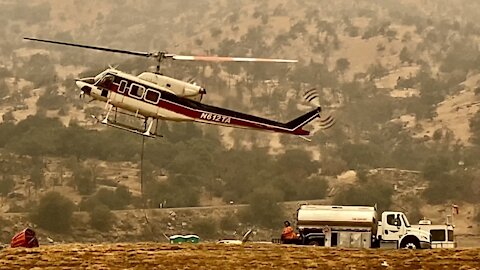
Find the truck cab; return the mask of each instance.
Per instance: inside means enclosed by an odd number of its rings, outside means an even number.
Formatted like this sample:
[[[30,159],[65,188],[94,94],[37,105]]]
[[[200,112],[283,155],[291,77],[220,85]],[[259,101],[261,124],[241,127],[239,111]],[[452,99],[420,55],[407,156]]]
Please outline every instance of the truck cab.
[[[408,248],[412,249],[427,248],[431,248],[431,241],[430,234],[427,232],[418,228],[412,228],[408,220],[404,213],[400,212],[387,211],[382,213],[382,218],[378,225],[377,236],[377,240],[376,244],[381,248],[386,248],[390,247],[395,248]]]

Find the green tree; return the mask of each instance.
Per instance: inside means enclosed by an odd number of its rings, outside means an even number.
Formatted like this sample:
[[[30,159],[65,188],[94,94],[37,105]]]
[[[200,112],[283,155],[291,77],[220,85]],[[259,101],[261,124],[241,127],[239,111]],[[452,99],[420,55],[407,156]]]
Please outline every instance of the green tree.
[[[412,62],[412,57],[407,48],[408,47],[403,47],[399,55],[399,58],[402,63],[408,63]]]
[[[303,200],[324,199],[327,194],[328,187],[328,183],[326,179],[321,177],[312,177],[302,181],[301,180],[298,186],[299,190],[299,194],[301,194],[302,195],[298,197],[299,200]]]
[[[335,70],[336,70],[342,74],[346,71],[347,71],[350,66],[350,63],[348,59],[344,58],[340,58],[336,61],[336,65]]]
[[[388,74],[388,69],[382,66],[381,63],[377,62],[378,63],[373,64],[368,67],[367,72],[370,76],[371,80],[372,79],[380,78]]]
[[[221,218],[219,222],[220,228],[222,230],[227,231],[231,231],[235,230],[238,226],[239,220],[238,221],[238,216],[232,213],[228,213],[221,217]]]
[[[69,231],[71,226],[72,215],[75,207],[74,203],[64,196],[57,192],[49,192],[41,198],[37,207],[30,213],[30,217],[32,221],[42,228],[49,230],[53,232],[63,233]]]
[[[120,209],[124,209],[125,207],[126,206],[131,203],[132,195],[128,187],[127,187],[123,185],[119,185],[115,190],[115,195]]]
[[[111,209],[119,209],[117,199],[114,191],[106,188],[100,188],[95,194],[94,196],[96,200],[94,201],[97,201]]]
[[[440,180],[451,168],[452,170],[453,162],[450,156],[437,156],[439,155],[428,158],[425,162],[422,171],[425,178],[430,181]]]
[[[199,193],[198,178],[192,176],[178,175],[170,178],[165,182],[153,182],[147,183],[145,190],[145,195],[149,200],[152,207],[156,207],[165,202],[167,203],[163,207],[182,207],[197,206],[199,202]]]
[[[381,157],[383,156],[383,151],[378,144],[370,143],[358,143],[360,144],[345,143],[341,147],[339,152],[340,156],[348,165],[349,169],[368,168],[381,167],[382,163],[385,160]]]
[[[452,172],[435,175],[435,178],[429,181],[429,185],[423,194],[424,198],[431,204],[436,204],[445,203],[449,201],[463,201],[473,203],[479,202],[480,191],[475,176],[470,171],[458,170]]]
[[[100,231],[107,231],[111,229],[115,222],[115,217],[114,215],[106,205],[100,203],[95,206],[94,207],[89,213],[90,221],[90,225],[94,228]]]
[[[472,133],[471,141],[478,146],[480,146],[480,111],[478,111],[470,120],[469,126]]]
[[[44,176],[42,168],[40,164],[34,164],[30,173],[30,183],[31,181],[35,189],[38,189],[43,186],[44,180]]]
[[[334,204],[341,205],[357,205],[372,206],[377,205],[378,209],[385,210],[389,208],[392,202],[393,188],[390,183],[370,180],[366,183],[362,185],[351,186],[342,190],[335,195],[334,200]]]
[[[250,224],[258,225],[262,227],[269,228],[273,228],[278,227],[278,224],[281,224],[283,219],[284,215],[282,207],[277,203],[283,199],[283,195],[281,191],[272,187],[261,187],[263,188],[256,189],[251,195],[248,200],[248,207],[240,213],[241,220]]]
[[[92,172],[90,169],[80,166],[76,168],[75,168],[72,175],[73,179],[73,183],[76,188],[81,195],[88,195],[95,191],[95,183],[93,177]]]
[[[206,218],[201,218],[203,219],[198,219],[192,223],[192,227],[193,231],[201,237],[205,239],[214,239],[218,234],[218,223],[214,220],[213,220]]]
[[[99,189],[91,199],[95,202],[99,202],[105,205],[110,209],[118,210],[123,209],[131,202],[131,194],[127,187],[123,186],[119,186],[114,190],[103,188]]]

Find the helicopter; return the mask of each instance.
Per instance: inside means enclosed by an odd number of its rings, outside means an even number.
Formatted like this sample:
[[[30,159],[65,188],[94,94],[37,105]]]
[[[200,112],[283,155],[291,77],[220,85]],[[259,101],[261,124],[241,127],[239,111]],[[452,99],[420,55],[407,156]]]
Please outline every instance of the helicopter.
[[[305,93],[305,99],[314,105],[314,109],[288,122],[284,123],[240,112],[201,103],[202,98],[206,93],[206,88],[195,84],[160,74],[160,63],[166,59],[186,61],[242,62],[296,63],[298,60],[263,58],[181,55],[169,53],[164,51],[150,52],[133,51],[86,45],[52,40],[24,37],[25,40],[68,46],[153,58],[157,61],[156,72],[144,72],[136,76],[111,67],[93,77],[75,79],[76,86],[80,89],[80,97],[90,96],[93,101],[105,102],[105,115],[99,116],[91,115],[97,122],[109,126],[149,137],[162,136],[157,134],[158,120],[177,121],[190,121],[239,128],[259,130],[290,134],[309,140],[310,131],[304,129],[305,125],[320,117],[320,129],[327,129],[334,125],[335,120],[332,116],[322,117],[318,94],[313,88]],[[143,120],[143,127],[133,126],[117,119],[118,113]]]

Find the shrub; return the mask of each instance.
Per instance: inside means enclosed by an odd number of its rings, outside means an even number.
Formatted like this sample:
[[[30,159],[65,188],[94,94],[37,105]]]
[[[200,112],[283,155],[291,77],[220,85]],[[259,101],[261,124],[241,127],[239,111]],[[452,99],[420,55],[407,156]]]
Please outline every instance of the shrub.
[[[328,188],[328,184],[327,180],[324,179],[326,178],[318,177],[313,177],[300,182],[302,183],[299,186],[299,194],[301,194],[298,199],[306,200],[321,199],[325,198]]]
[[[458,171],[460,170],[449,173],[444,173],[435,178],[436,179],[429,180],[429,184],[428,188],[424,190],[423,195],[428,203],[435,204],[445,203],[449,201],[462,201],[474,203],[478,201],[478,188],[476,188],[476,176],[469,171]]]
[[[131,199],[132,197],[131,192],[130,192],[128,187],[121,185],[115,189],[115,196],[118,204],[118,208],[121,209],[125,208],[125,206],[131,203]]]
[[[225,215],[220,219],[219,226],[220,224],[220,229],[226,231],[232,231],[236,229],[238,225],[239,221],[237,216],[230,213]]]
[[[411,224],[418,224],[418,223],[424,216],[421,211],[419,207],[414,207],[407,213],[408,219]]]
[[[92,193],[95,189],[94,175],[92,175],[92,171],[87,168],[81,167],[77,167],[77,168],[73,170],[73,183],[81,195],[88,195]]]
[[[388,209],[392,202],[393,187],[389,183],[370,180],[364,184],[359,185],[351,186],[341,191],[335,195],[334,200],[334,204],[341,205],[358,205],[373,206],[377,204],[379,210]]]
[[[248,201],[249,204],[247,208],[240,212],[240,219],[245,223],[257,225],[267,228],[273,228],[278,227],[279,224],[282,224],[282,220],[284,215],[282,207],[278,203],[282,198],[281,194],[274,188],[263,188],[255,190],[249,198]]]
[[[40,227],[53,232],[57,232],[61,233],[66,232],[70,230],[72,215],[75,207],[74,203],[64,196],[57,192],[49,192],[41,198],[38,206],[34,208],[34,210],[31,214],[30,219]]]
[[[131,194],[127,187],[123,186],[118,186],[115,190],[111,190],[106,188],[102,188],[97,191],[94,195],[86,199],[82,199],[80,206],[80,211],[87,211],[93,209],[96,205],[101,204],[106,205],[109,209],[116,210],[124,209],[131,201]]]
[[[90,225],[94,228],[100,231],[108,231],[114,225],[115,221],[115,217],[111,211],[108,207],[102,204],[98,204],[89,212],[90,220]]]
[[[204,219],[199,219],[195,221],[192,225],[193,231],[197,234],[202,238],[208,239],[212,239],[219,234],[218,233],[218,226],[217,221],[206,218],[202,218]]]
[[[94,196],[96,199],[98,201],[106,206],[111,209],[120,209],[117,205],[117,199],[114,191],[106,188],[101,188],[96,192]]]

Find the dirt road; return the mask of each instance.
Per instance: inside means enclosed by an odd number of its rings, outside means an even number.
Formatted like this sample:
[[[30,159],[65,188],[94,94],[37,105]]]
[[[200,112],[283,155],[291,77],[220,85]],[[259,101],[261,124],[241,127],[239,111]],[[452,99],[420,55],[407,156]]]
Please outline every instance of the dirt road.
[[[238,245],[202,244],[191,244],[175,245],[151,243],[139,243],[136,244],[62,244],[30,249],[16,249],[6,248],[0,252],[0,269],[150,269],[304,269],[308,268],[315,269],[480,269],[480,249],[446,250],[383,250],[367,249],[363,250],[343,249],[332,249],[313,247],[291,246],[267,244]]]

